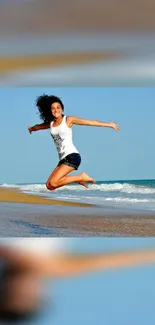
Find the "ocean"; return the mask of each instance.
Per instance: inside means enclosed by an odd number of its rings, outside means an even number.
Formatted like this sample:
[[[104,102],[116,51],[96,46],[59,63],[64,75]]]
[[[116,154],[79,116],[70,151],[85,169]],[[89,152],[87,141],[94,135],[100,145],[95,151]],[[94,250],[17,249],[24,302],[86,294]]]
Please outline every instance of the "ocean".
[[[88,190],[78,184],[68,185],[51,192],[47,190],[45,184],[40,183],[30,184],[1,184],[0,187],[13,188],[18,189],[23,192],[29,194],[47,197],[51,199],[85,203],[89,203],[107,207],[114,207],[132,209],[148,210],[155,211],[155,179],[147,179],[143,180],[128,180],[106,181],[98,181],[94,184],[90,184]]]

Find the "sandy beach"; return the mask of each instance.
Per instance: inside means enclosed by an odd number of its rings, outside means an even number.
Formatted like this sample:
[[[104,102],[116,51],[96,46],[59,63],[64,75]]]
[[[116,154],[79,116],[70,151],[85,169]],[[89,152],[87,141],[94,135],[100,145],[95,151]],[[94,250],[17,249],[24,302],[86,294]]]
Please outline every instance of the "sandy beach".
[[[89,207],[92,205],[88,204],[78,203],[70,202],[55,200],[51,200],[41,197],[38,196],[25,194],[19,191],[17,191],[13,189],[0,189],[0,202],[12,202],[16,203],[33,204],[52,205],[70,206],[83,207]]]
[[[140,211],[135,211],[95,206],[87,204],[75,203],[63,201],[49,200],[45,198],[36,196],[29,195],[10,189],[0,189],[0,236],[24,236],[39,237],[47,236],[60,237],[70,237],[74,236],[78,237],[95,236],[111,237],[141,236],[146,237],[155,235],[155,214],[150,212]]]

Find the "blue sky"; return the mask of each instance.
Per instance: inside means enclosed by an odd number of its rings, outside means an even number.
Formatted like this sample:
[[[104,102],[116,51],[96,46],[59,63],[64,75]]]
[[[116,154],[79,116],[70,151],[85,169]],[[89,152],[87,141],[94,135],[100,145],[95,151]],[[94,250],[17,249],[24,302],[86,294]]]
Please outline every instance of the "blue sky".
[[[33,125],[40,122],[35,105],[35,101],[36,97],[43,93],[54,94],[61,97],[64,103],[66,115],[73,115],[89,119],[96,119],[102,121],[114,121],[121,126],[120,132],[117,133],[111,129],[79,126],[73,126],[73,139],[76,146],[82,156],[82,163],[79,172],[85,171],[97,180],[143,179],[154,178],[154,174],[155,156],[154,149],[155,93],[155,88],[63,88],[53,88],[41,87],[39,88],[0,88],[1,107],[0,130],[0,155],[1,159],[0,178],[0,183],[22,183],[45,182],[52,171],[55,167],[58,161],[58,156],[52,139],[49,130],[37,132],[30,135],[27,130],[27,124]]]

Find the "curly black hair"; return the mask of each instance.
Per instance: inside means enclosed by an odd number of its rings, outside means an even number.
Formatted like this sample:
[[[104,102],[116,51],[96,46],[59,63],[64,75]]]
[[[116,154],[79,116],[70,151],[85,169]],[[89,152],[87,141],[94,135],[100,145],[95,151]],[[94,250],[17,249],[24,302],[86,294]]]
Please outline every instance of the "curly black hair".
[[[63,112],[64,110],[64,105],[59,97],[52,95],[49,96],[45,94],[44,94],[40,96],[36,99],[36,105],[39,111],[40,118],[45,122],[43,123],[48,123],[52,121],[54,118],[51,111],[51,105],[56,102],[60,104],[62,108]]]

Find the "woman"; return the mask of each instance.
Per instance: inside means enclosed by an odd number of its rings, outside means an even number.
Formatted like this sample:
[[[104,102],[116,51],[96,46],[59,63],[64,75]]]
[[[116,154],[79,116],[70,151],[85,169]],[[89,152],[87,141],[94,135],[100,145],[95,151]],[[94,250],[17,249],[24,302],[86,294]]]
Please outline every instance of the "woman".
[[[63,186],[71,183],[76,182],[83,186],[87,188],[88,187],[86,183],[93,183],[96,181],[84,172],[80,174],[72,176],[66,176],[73,171],[78,169],[80,165],[81,161],[81,157],[78,151],[74,145],[72,139],[72,126],[74,125],[96,126],[101,127],[108,127],[112,128],[116,131],[118,131],[120,127],[113,122],[108,123],[102,122],[95,120],[88,120],[73,116],[67,116],[63,115],[64,106],[60,98],[53,96],[44,95],[37,98],[36,105],[38,108],[40,114],[40,118],[45,122],[39,125],[31,126],[27,126],[30,134],[35,131],[50,129],[51,133],[57,149],[59,157],[59,162],[57,166],[49,177],[46,184],[47,189],[51,191]]]

